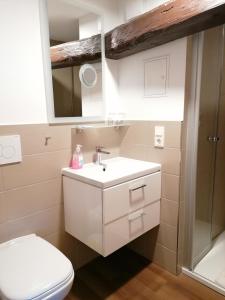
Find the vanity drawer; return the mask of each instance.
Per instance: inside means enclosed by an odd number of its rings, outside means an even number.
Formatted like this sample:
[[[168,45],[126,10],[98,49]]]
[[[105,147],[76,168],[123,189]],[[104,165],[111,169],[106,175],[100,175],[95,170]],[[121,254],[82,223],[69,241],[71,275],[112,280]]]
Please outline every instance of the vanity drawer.
[[[151,229],[160,224],[160,201],[156,201],[156,202],[149,205],[115,221],[111,223],[104,226],[104,247],[103,245],[104,251],[103,256],[107,256],[113,252],[120,248]]]
[[[134,211],[155,201],[160,199],[161,195],[161,171],[156,173],[145,176],[139,178],[107,189],[103,190],[103,223],[106,224],[123,216],[130,212]]]

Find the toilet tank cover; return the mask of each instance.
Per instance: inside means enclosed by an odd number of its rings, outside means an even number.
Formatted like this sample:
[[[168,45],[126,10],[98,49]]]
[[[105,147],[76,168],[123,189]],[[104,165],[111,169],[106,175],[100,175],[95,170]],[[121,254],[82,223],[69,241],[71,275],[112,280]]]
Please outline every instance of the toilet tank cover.
[[[34,234],[22,237],[0,244],[0,297],[12,300],[21,300],[34,298],[52,289],[70,277],[73,272],[72,264],[61,252],[48,242]]]

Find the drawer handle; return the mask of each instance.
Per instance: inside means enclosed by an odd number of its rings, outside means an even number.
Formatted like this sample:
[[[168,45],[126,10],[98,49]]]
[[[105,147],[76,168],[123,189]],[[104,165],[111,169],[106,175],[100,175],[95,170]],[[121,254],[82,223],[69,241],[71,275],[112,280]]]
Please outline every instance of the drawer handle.
[[[133,216],[129,216],[128,218],[129,222],[133,221],[140,218],[145,215],[147,214],[145,212],[141,212],[140,214]]]
[[[144,184],[140,186],[139,187],[130,189],[131,192],[135,191],[139,189],[140,189],[144,188],[148,185]]]

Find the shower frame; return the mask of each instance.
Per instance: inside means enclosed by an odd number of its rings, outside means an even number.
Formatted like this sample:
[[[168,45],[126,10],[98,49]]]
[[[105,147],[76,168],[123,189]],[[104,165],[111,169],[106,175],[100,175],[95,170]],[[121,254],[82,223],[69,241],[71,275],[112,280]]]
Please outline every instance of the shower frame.
[[[224,291],[214,283],[202,277],[193,271],[195,266],[193,259],[193,248],[194,244],[193,240],[194,234],[194,227],[196,211],[195,207],[196,203],[197,162],[198,154],[199,121],[200,105],[201,79],[201,74],[203,59],[204,36],[204,32],[201,32],[190,37],[188,41],[191,60],[188,73],[186,83],[186,99],[185,116],[183,130],[183,134],[185,138],[183,142],[182,169],[182,174],[183,182],[181,185],[181,203],[183,200],[184,206],[180,205],[180,216],[184,216],[184,219],[179,219],[179,249],[178,249],[180,261],[178,262],[182,269],[183,273],[197,280],[211,288],[225,295]],[[221,62],[220,77],[220,81],[219,85],[220,89],[218,94],[221,99],[221,93],[222,77],[224,62],[224,55]],[[225,25],[223,25],[223,42],[225,39]],[[205,249],[203,256],[211,249]],[[224,52],[224,41],[222,51]],[[218,103],[221,101],[218,98]]]

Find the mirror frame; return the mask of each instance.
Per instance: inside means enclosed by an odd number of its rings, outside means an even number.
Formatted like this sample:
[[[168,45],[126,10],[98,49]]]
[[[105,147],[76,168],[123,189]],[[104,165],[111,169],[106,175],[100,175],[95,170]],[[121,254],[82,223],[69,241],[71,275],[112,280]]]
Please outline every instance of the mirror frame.
[[[39,0],[40,29],[41,35],[42,52],[43,62],[43,69],[45,85],[46,105],[47,119],[49,124],[81,123],[94,122],[100,122],[105,120],[106,111],[105,90],[105,55],[104,32],[104,17],[102,12],[95,6],[84,3],[80,0],[63,0],[66,2],[73,5],[82,7],[100,16],[102,25],[101,34],[102,60],[101,58],[102,74],[102,85],[103,107],[103,115],[99,116],[75,117],[55,117],[54,108],[53,86],[52,81],[52,75],[51,62],[49,50],[50,49],[49,32],[48,14],[47,7],[47,0]]]

